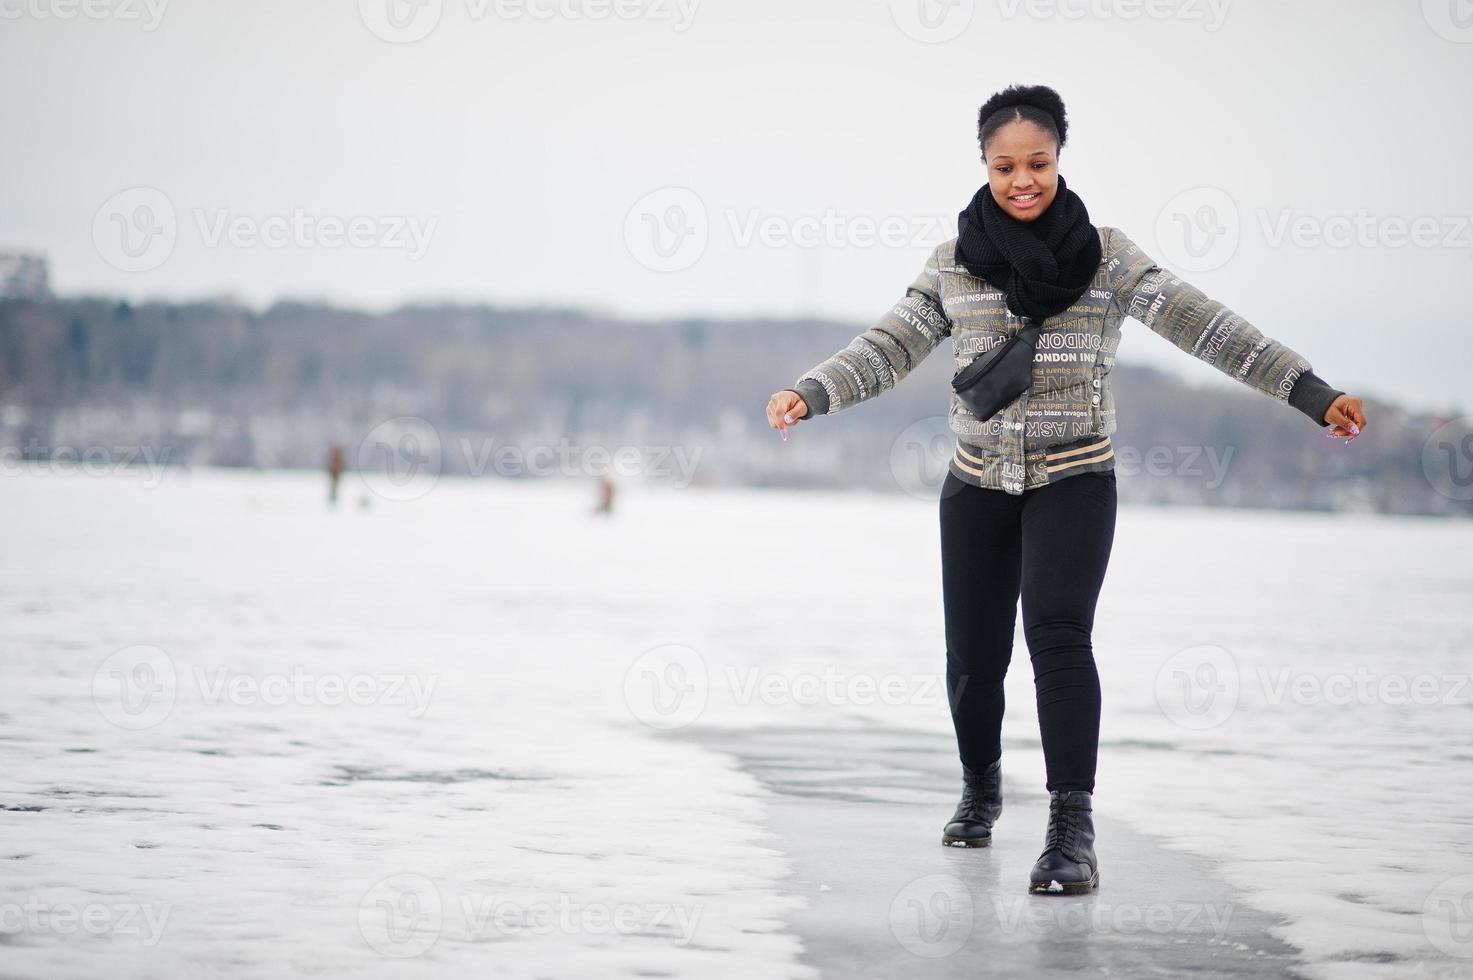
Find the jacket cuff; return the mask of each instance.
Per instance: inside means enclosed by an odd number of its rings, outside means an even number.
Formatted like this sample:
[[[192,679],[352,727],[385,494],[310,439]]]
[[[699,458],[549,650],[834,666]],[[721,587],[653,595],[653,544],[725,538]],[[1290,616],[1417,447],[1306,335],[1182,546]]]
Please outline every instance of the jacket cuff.
[[[829,401],[827,393],[822,384],[813,379],[806,378],[799,381],[794,387],[785,389],[796,392],[803,400],[808,408],[808,414],[802,417],[805,419],[827,414],[829,407]]]
[[[1331,424],[1324,420],[1325,413],[1336,398],[1345,393],[1330,386],[1321,378],[1311,370],[1304,373],[1296,380],[1288,396],[1288,403],[1308,416],[1323,427]]]

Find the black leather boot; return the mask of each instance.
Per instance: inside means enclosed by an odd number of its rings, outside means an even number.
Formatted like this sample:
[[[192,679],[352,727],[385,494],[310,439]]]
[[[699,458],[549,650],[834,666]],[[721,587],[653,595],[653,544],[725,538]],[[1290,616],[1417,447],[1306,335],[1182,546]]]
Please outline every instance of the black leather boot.
[[[1051,791],[1049,818],[1044,851],[1033,868],[1030,877],[1029,892],[1041,894],[1069,894],[1089,891],[1099,884],[1098,866],[1094,848],[1095,835],[1092,820],[1092,794],[1086,790]]]
[[[945,827],[943,833],[943,844],[950,846],[979,847],[990,845],[992,825],[1002,811],[1000,759],[981,771],[973,771],[963,765],[963,794],[952,819]]]

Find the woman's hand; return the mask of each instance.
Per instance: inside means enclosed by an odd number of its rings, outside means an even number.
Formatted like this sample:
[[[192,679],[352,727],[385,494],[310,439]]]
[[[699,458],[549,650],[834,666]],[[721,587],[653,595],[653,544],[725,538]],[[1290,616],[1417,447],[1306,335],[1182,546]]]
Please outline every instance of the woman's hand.
[[[1323,419],[1334,427],[1326,434],[1332,437],[1345,438],[1347,443],[1361,433],[1367,425],[1362,406],[1362,398],[1340,394],[1327,410]]]
[[[781,430],[783,438],[787,439],[787,427],[808,416],[809,410],[805,401],[794,391],[785,389],[774,393],[769,400],[766,411],[770,426]]]

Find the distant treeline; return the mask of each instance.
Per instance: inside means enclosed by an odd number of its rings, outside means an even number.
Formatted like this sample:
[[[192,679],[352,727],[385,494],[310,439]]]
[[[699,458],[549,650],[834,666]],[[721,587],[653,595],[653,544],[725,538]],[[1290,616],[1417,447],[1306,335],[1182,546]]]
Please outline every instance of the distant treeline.
[[[934,485],[948,450],[944,421],[952,363],[949,345],[939,349],[896,387],[869,403],[795,427],[786,444],[765,423],[767,396],[849,341],[864,325],[809,320],[691,320],[631,322],[565,309],[412,306],[381,314],[283,302],[260,314],[226,302],[132,305],[114,300],[0,301],[0,448],[8,458],[44,459],[60,451],[123,455],[141,445],[181,465],[320,467],[330,444],[345,446],[349,460],[365,464],[365,441],[390,419],[422,418],[440,444],[437,465],[443,472],[520,476],[506,461],[535,447],[573,446],[581,453],[571,475],[591,478],[600,449],[641,457],[649,476],[699,484],[897,488]],[[1120,429],[1115,435],[1122,500],[1473,516],[1462,469],[1471,440],[1450,439],[1444,418],[1411,415],[1392,404],[1367,405],[1377,423],[1349,447],[1324,437],[1302,414],[1231,381],[1195,387],[1161,371],[1118,365],[1113,376]],[[669,471],[672,451],[692,464],[682,473]]]

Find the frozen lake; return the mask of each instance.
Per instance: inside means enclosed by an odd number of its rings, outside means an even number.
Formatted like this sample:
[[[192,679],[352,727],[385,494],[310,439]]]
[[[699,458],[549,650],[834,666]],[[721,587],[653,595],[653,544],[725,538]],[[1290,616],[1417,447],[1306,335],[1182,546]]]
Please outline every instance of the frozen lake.
[[[444,480],[416,501],[328,510],[317,474],[200,472],[105,477],[28,475],[0,479],[0,768],[0,973],[9,976],[813,976],[787,923],[799,903],[781,884],[791,865],[770,839],[767,793],[734,759],[680,735],[699,727],[763,730],[793,724],[947,733],[936,501],[888,495],[625,488],[611,521],[592,516],[592,484]],[[1473,977],[1473,563],[1473,526],[1421,519],[1123,507],[1094,633],[1106,704],[1096,809],[1204,859],[1253,906],[1277,916],[1311,977]],[[1026,648],[1019,630],[1008,693],[1004,764],[1011,779],[1043,783]],[[955,781],[937,787],[936,829],[949,814]],[[853,553],[827,553],[820,543],[849,539]]]

